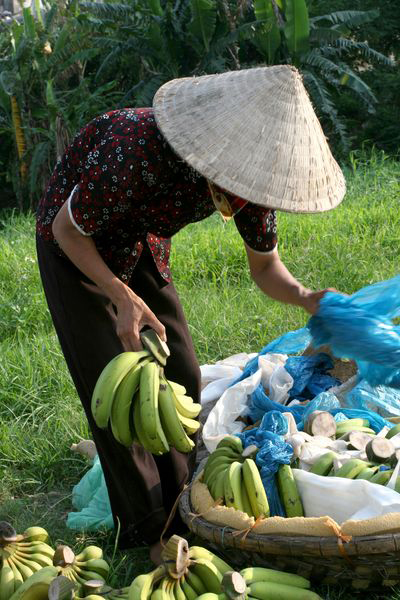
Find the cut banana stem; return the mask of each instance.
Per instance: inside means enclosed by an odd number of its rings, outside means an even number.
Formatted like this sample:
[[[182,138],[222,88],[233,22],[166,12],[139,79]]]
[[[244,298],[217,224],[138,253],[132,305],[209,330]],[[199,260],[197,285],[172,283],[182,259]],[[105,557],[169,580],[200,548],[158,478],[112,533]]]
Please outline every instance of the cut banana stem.
[[[72,549],[65,545],[61,545],[57,547],[53,556],[53,565],[58,566],[64,567],[73,564],[75,560],[75,555]]]

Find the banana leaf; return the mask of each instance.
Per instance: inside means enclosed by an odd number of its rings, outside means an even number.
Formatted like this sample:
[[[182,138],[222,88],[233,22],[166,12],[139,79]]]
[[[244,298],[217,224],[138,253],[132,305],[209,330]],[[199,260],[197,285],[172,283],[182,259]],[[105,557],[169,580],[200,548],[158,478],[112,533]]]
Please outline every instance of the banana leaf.
[[[207,52],[209,51],[209,45],[214,33],[217,19],[217,8],[215,0],[191,0],[192,19],[188,27],[189,31],[203,44]]]
[[[29,39],[33,41],[35,39],[36,35],[35,21],[33,17],[32,13],[29,7],[25,7],[24,9],[23,7],[23,18],[25,34]]]
[[[277,24],[274,9],[271,0],[255,0],[254,5],[254,10],[257,21],[266,21],[254,34],[254,42],[257,48],[266,59],[269,64],[273,64],[276,52],[281,43],[281,37],[280,30]]]
[[[310,33],[309,19],[307,6],[305,0],[286,0],[285,5],[285,13],[286,23],[284,30],[288,48],[290,53],[295,57],[309,50],[309,31]]]

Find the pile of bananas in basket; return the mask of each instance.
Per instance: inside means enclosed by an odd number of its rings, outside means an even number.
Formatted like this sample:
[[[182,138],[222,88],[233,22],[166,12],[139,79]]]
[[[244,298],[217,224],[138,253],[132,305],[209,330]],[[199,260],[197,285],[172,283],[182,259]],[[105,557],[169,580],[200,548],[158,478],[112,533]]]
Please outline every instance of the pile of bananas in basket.
[[[368,419],[358,418],[349,419],[339,423],[332,423],[333,419],[329,413],[322,412],[314,416],[314,421],[318,418],[324,421],[323,425],[325,430],[329,427],[331,436],[345,441],[349,450],[359,451],[359,457],[352,458],[339,467],[336,460],[340,459],[340,455],[332,451],[324,452],[312,465],[310,472],[319,475],[341,477],[352,479],[363,479],[384,486],[389,482],[399,458],[399,452],[390,439],[400,432],[400,425],[396,425],[387,432],[385,437],[377,436],[371,428]],[[395,484],[395,490],[400,492],[400,477]],[[310,424],[307,429],[310,430]]]
[[[135,442],[141,445],[148,451],[156,455],[164,454],[172,447],[186,454],[193,449],[195,444],[190,437],[199,429],[200,423],[196,418],[200,413],[201,405],[193,402],[192,398],[186,395],[186,389],[177,383],[167,380],[163,371],[169,351],[165,343],[160,340],[152,329],[141,334],[143,344],[149,349],[136,352],[124,352],[118,355],[109,362],[100,374],[93,392],[91,408],[95,423],[102,428],[106,428],[110,422],[113,435],[118,442],[127,447]]]
[[[226,507],[232,507],[245,513],[249,516],[266,518],[270,516],[269,504],[264,485],[255,458],[259,448],[255,446],[249,446],[244,450],[240,438],[236,436],[226,436],[219,443],[215,451],[210,454],[205,464],[202,476],[202,482],[206,484],[212,496],[216,501],[220,500]],[[290,465],[280,465],[276,475],[276,481],[279,492],[280,499],[285,510],[287,517],[299,517],[304,516],[302,503]]]
[[[136,577],[129,588],[129,600],[242,600],[253,598],[261,600],[321,600],[319,596],[310,590],[310,581],[300,576],[262,567],[250,567],[238,572],[223,560],[205,548],[196,546],[189,547],[186,540],[177,536],[172,536],[163,551],[163,564],[149,573]]]

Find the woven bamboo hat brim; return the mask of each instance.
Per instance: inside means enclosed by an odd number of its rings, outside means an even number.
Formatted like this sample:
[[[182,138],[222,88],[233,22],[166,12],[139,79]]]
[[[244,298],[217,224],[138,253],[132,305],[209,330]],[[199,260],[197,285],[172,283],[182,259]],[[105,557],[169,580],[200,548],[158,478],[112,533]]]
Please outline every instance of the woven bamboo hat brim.
[[[157,123],[161,131],[176,153],[201,174],[227,191],[256,204],[291,212],[318,212],[332,209],[340,203],[345,193],[345,180],[342,172],[332,155],[299,73],[294,67],[285,65],[255,68],[199,77],[175,79],[164,84],[156,93],[153,104]]]

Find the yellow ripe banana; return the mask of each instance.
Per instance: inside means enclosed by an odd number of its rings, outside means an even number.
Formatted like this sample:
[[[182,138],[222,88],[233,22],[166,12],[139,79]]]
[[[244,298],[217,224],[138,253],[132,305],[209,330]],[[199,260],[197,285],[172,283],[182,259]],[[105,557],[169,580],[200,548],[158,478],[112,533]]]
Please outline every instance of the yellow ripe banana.
[[[164,594],[162,590],[160,589],[156,589],[151,593],[150,600],[164,600]]]
[[[290,465],[282,464],[279,468],[277,474],[277,479],[279,494],[288,518],[293,517],[304,517],[304,512],[302,502]]]
[[[23,577],[16,567],[12,561],[11,563],[8,559],[8,564],[12,570],[13,571],[14,581],[14,593],[24,582]]]
[[[48,532],[44,528],[37,526],[31,526],[24,531],[23,536],[23,541],[27,542],[32,541],[36,541],[48,543],[49,539]]]
[[[154,584],[166,574],[165,566],[161,565],[151,572],[147,574],[140,575],[135,578],[131,584],[129,588],[129,600],[148,600],[151,596]]]
[[[93,559],[103,559],[103,551],[100,547],[93,545],[89,545],[83,549],[80,553],[75,556],[75,560],[79,563],[80,562],[86,562]]]
[[[141,369],[146,362],[151,359],[143,359],[140,363],[133,366],[124,377],[117,388],[111,408],[110,420],[112,432],[116,440],[124,446],[129,447],[133,442],[133,438],[130,426],[130,411],[134,395],[139,388]]]
[[[262,480],[257,465],[253,459],[245,459],[242,468],[244,484],[247,492],[254,517],[268,517],[270,513],[268,501]]]
[[[200,414],[201,410],[201,404],[195,403],[191,397],[184,395],[179,395],[171,388],[174,403],[177,411],[183,416],[191,419],[195,418]]]
[[[0,570],[0,600],[8,600],[13,594],[15,590],[15,585],[14,572],[10,565],[9,566],[8,559],[4,558],[1,565]]]
[[[8,559],[10,564],[13,563],[18,571],[19,571],[24,581],[26,581],[30,576],[34,574],[37,570],[32,569],[19,561],[14,555]]]
[[[209,560],[218,570],[222,575],[229,571],[234,569],[222,559],[216,555],[212,552],[203,547],[197,546],[191,546],[189,549],[189,556],[192,560],[205,559]]]
[[[224,497],[226,506],[234,508],[243,512],[244,510],[241,491],[242,487],[242,464],[235,460],[226,471],[224,479]]]
[[[192,435],[197,432],[200,426],[200,422],[194,419],[189,418],[184,416],[178,412],[178,415],[181,422],[184,428],[188,435]]]
[[[51,566],[53,563],[52,559],[48,555],[37,553],[26,553],[20,550],[16,550],[14,553],[16,556],[29,561],[33,561],[42,567],[47,566]]]
[[[171,388],[166,382],[165,379],[161,379],[160,384],[158,397],[160,420],[161,418],[161,424],[166,436],[169,445],[175,447],[179,452],[188,453],[194,448],[195,444],[187,435],[178,416],[175,406]]]
[[[17,550],[12,556],[13,561],[17,564],[17,569],[18,567],[18,563],[19,563],[27,567],[33,571],[31,572],[35,572],[43,568],[43,565],[39,563],[32,558],[31,559],[32,554],[29,558],[22,556]],[[48,564],[44,566],[50,566]]]
[[[167,380],[169,384],[177,395],[186,395],[187,391],[185,387],[182,385],[176,382],[169,380]]]
[[[123,352],[114,357],[104,368],[97,380],[92,396],[91,403],[91,408],[93,416],[97,426],[102,428],[106,428],[110,417],[113,402],[116,391],[120,383],[128,371],[142,359],[149,356],[148,351],[142,351],[138,352]]]
[[[39,554],[48,557],[52,559],[54,555],[54,549],[45,542],[37,541],[33,541],[29,542],[17,542],[11,546],[16,550],[18,550],[26,554]]]
[[[159,368],[157,364],[153,362],[149,362],[143,366],[141,372],[139,394],[139,403],[141,424],[146,436],[157,449],[156,454],[162,454],[169,451],[169,446],[163,430],[160,419],[158,402],[159,388]],[[137,433],[139,437],[139,432],[135,432]]]
[[[180,579],[177,579],[176,582],[174,590],[174,594],[175,600],[187,600],[186,596],[182,588]]]
[[[86,561],[78,561],[75,559],[74,565],[85,571],[99,573],[105,580],[108,575],[110,567],[108,563],[102,558],[96,559],[89,559]],[[97,579],[95,578],[88,578],[91,579]]]
[[[191,565],[189,571],[191,571],[200,578],[206,590],[217,594],[221,592],[221,584],[223,576],[216,566],[209,560],[205,558],[199,558],[194,561]]]
[[[247,585],[257,582],[268,582],[284,584],[304,589],[310,589],[311,584],[309,580],[301,576],[277,570],[260,567],[249,567],[239,571]]]
[[[21,584],[11,597],[12,600],[30,600],[29,590],[33,585],[40,584],[47,587],[46,595],[47,594],[49,585],[54,578],[58,576],[59,571],[57,567],[53,566],[47,566],[49,567],[44,567],[38,571],[32,574],[32,576]],[[32,599],[36,597],[33,594]]]

